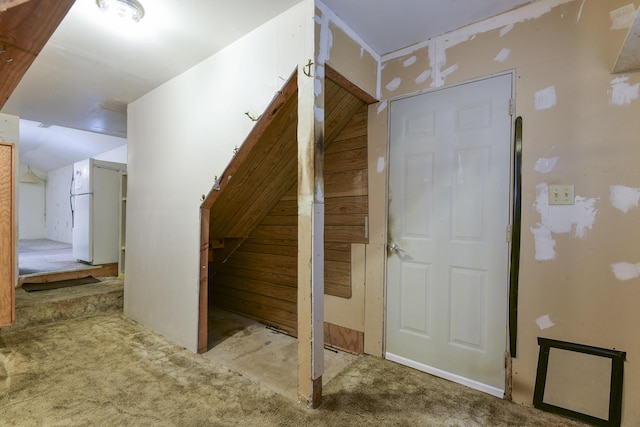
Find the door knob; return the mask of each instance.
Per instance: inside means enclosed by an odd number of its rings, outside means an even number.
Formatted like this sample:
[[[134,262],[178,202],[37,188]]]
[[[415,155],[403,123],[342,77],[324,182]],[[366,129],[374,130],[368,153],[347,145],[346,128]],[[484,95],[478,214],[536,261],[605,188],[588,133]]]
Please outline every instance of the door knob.
[[[388,249],[391,254],[397,254],[402,251],[402,250],[398,244],[396,243],[392,243],[389,247],[389,249]]]

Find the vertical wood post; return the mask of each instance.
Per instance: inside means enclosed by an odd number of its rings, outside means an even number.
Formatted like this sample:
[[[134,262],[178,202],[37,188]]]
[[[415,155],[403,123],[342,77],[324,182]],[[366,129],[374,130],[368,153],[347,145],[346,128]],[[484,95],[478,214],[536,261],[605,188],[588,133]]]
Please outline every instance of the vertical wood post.
[[[315,1],[305,0],[305,20],[304,24],[305,46],[303,61],[299,66],[298,75],[298,281],[298,400],[309,408],[315,408],[320,404],[322,392],[324,325],[324,186],[323,175],[324,153],[324,61],[319,63],[316,53],[315,20]]]

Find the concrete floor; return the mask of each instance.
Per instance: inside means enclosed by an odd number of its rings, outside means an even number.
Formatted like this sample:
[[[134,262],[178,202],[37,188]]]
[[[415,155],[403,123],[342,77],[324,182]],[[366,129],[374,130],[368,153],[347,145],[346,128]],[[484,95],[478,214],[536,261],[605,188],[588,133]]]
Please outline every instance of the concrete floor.
[[[292,401],[297,401],[297,339],[268,328],[262,324],[235,314],[216,308],[209,308],[210,350],[204,354],[206,358],[222,364],[273,391]],[[358,356],[337,350],[324,349],[324,364],[323,385],[327,384],[341,372],[358,359]]]
[[[79,262],[73,257],[71,244],[44,239],[23,239],[18,241],[18,263],[20,275],[37,274],[45,272],[54,272],[76,270],[90,268],[91,266]]]

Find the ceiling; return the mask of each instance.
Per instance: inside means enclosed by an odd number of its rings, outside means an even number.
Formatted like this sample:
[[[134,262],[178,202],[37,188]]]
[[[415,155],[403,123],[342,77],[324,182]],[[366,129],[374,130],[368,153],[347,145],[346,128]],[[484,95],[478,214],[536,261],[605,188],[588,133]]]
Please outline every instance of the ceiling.
[[[20,160],[42,171],[50,171],[126,143],[126,105],[208,57],[301,0],[152,0],[140,0],[145,8],[145,17],[136,25],[123,27],[106,20],[93,0],[77,0],[70,11],[31,66],[1,111],[21,117],[20,136]],[[348,0],[324,0],[325,4],[379,54],[390,52],[524,4],[532,0]]]

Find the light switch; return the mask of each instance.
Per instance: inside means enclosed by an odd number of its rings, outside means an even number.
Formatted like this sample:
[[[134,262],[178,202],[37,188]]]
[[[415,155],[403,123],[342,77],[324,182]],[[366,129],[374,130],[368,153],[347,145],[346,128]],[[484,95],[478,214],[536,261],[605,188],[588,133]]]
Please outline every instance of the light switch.
[[[574,205],[574,185],[573,184],[569,185],[548,185],[548,193],[549,205]]]

